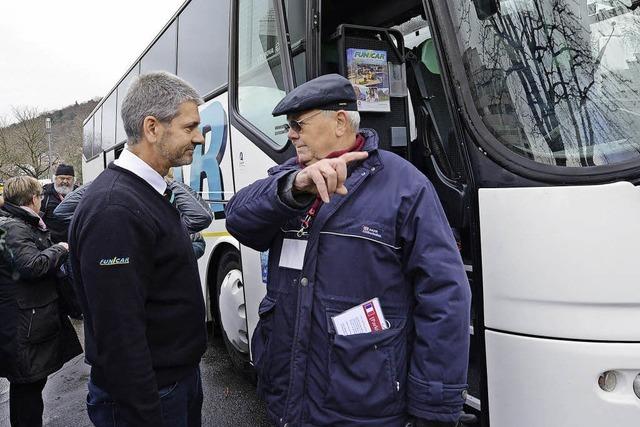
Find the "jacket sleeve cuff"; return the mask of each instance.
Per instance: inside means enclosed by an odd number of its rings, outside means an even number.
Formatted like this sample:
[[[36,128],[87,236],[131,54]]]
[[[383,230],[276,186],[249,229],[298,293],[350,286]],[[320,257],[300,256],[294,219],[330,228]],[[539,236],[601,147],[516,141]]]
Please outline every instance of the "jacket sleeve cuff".
[[[445,384],[435,381],[426,382],[410,374],[408,382],[408,412],[412,415],[416,417],[431,421],[452,422],[456,422],[461,414],[464,403],[466,399],[466,384]]]
[[[302,193],[295,195],[293,193],[293,185],[296,176],[299,171],[293,171],[281,177],[278,181],[278,196],[283,203],[294,209],[304,209],[310,206],[316,198],[316,195],[309,193]]]

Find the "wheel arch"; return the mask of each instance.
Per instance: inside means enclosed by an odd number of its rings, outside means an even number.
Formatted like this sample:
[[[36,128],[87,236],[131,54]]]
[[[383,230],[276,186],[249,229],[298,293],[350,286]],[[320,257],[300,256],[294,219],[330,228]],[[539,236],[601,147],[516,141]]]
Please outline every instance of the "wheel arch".
[[[215,291],[217,273],[220,266],[220,260],[223,254],[228,251],[235,251],[240,255],[239,242],[235,239],[231,237],[223,237],[220,238],[210,254],[207,266],[205,290],[206,290],[207,315],[209,320],[214,320],[218,323],[217,314],[217,299],[212,299],[211,296]]]

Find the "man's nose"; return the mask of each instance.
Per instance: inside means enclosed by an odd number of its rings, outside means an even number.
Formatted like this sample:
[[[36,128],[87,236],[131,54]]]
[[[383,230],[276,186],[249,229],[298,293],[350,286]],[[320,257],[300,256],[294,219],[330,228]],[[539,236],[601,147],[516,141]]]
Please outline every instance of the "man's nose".
[[[198,127],[196,134],[193,139],[192,142],[193,144],[198,145],[204,144],[205,140],[205,139],[200,129]]]
[[[299,137],[299,133],[294,130],[290,127],[287,133],[288,138],[292,141],[297,140]]]

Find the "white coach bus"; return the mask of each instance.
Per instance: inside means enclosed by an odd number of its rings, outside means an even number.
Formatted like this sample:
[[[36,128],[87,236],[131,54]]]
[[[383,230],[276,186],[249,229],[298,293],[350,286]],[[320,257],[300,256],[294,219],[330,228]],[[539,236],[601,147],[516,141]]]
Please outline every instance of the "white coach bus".
[[[434,183],[459,242],[473,291],[468,408],[479,416],[478,425],[497,427],[635,426],[640,418],[640,304],[638,250],[640,237],[640,2],[636,0],[195,0],[187,1],[84,122],[83,179],[94,179],[122,150],[125,139],[119,108],[132,78],[147,71],[167,70],[189,81],[207,101],[200,109],[206,144],[194,154],[194,163],[174,173],[209,200],[217,218],[205,234],[208,249],[198,263],[209,317],[221,328],[228,351],[237,368],[250,369],[250,338],[258,319],[257,308],[265,292],[267,255],[242,246],[225,231],[224,206],[235,191],[265,176],[268,168],[294,155],[293,147],[281,129],[284,119],[271,117],[271,109],[293,87],[313,77],[335,71],[352,77],[362,102],[362,126],[377,129],[382,147],[410,160]],[[385,62],[366,76],[354,72],[353,49],[373,53]],[[369,102],[385,103],[384,111],[369,111]],[[385,76],[389,86],[366,84]]]

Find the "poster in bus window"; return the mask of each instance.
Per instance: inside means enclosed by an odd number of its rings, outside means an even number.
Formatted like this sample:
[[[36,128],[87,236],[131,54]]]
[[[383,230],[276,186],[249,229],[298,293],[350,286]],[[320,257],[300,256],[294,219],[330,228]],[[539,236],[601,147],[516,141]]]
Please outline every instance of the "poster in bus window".
[[[387,52],[383,50],[376,50],[349,48],[347,51],[347,66],[348,78],[354,87],[356,93],[357,99],[358,110],[362,112],[390,112],[390,106],[389,71],[387,60]]]

